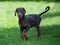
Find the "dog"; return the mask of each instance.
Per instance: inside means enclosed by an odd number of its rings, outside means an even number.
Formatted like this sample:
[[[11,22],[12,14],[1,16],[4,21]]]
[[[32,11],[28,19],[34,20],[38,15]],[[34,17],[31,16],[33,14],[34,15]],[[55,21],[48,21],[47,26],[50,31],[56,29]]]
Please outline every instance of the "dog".
[[[15,13],[15,17],[17,12],[18,20],[19,22],[18,23],[20,28],[21,36],[22,39],[28,39],[27,33],[31,27],[36,27],[37,31],[37,36],[36,36],[38,39],[41,34],[41,29],[39,25],[40,25],[41,21],[41,15],[49,11],[50,10],[50,6],[48,6],[44,9],[46,10],[39,14],[30,14],[26,15],[25,16],[26,12],[25,8],[22,7],[16,8]],[[34,33],[34,32],[33,31],[33,33]]]

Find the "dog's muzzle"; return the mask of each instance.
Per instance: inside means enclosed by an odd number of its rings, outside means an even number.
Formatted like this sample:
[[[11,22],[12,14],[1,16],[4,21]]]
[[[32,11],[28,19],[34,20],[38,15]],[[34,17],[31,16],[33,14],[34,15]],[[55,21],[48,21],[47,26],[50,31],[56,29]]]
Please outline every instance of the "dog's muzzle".
[[[22,12],[21,14],[20,12],[18,15],[19,18],[22,18],[23,16]]]

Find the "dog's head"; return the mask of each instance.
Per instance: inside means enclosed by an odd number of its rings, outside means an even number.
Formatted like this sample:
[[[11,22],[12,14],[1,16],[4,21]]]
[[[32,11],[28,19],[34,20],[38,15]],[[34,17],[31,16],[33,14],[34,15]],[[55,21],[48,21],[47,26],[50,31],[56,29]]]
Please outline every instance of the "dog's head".
[[[20,18],[24,16],[26,12],[26,10],[24,8],[20,7],[21,8],[17,8],[15,12],[15,17],[17,12],[18,17]]]

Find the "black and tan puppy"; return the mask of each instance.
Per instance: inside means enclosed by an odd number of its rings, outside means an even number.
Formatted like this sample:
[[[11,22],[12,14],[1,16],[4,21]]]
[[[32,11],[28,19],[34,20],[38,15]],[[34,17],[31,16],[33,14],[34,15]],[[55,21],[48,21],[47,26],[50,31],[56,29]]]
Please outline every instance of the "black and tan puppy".
[[[31,27],[34,27],[32,26],[36,27],[37,31],[37,39],[39,37],[41,33],[41,29],[39,25],[41,21],[41,15],[47,12],[50,8],[48,5],[45,9],[46,10],[39,14],[31,14],[25,15],[26,11],[25,9],[21,7],[16,9],[15,14],[16,17],[16,12],[19,20],[20,31],[21,33],[21,38],[24,39],[28,39],[27,34],[27,33]]]

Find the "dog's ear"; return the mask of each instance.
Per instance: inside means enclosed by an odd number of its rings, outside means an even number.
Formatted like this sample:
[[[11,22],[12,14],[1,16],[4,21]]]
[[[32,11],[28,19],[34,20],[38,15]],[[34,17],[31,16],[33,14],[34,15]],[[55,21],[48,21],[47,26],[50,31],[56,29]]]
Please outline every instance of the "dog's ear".
[[[23,7],[23,13],[25,16],[26,11]]]
[[[16,17],[17,8],[15,11],[15,15]]]

